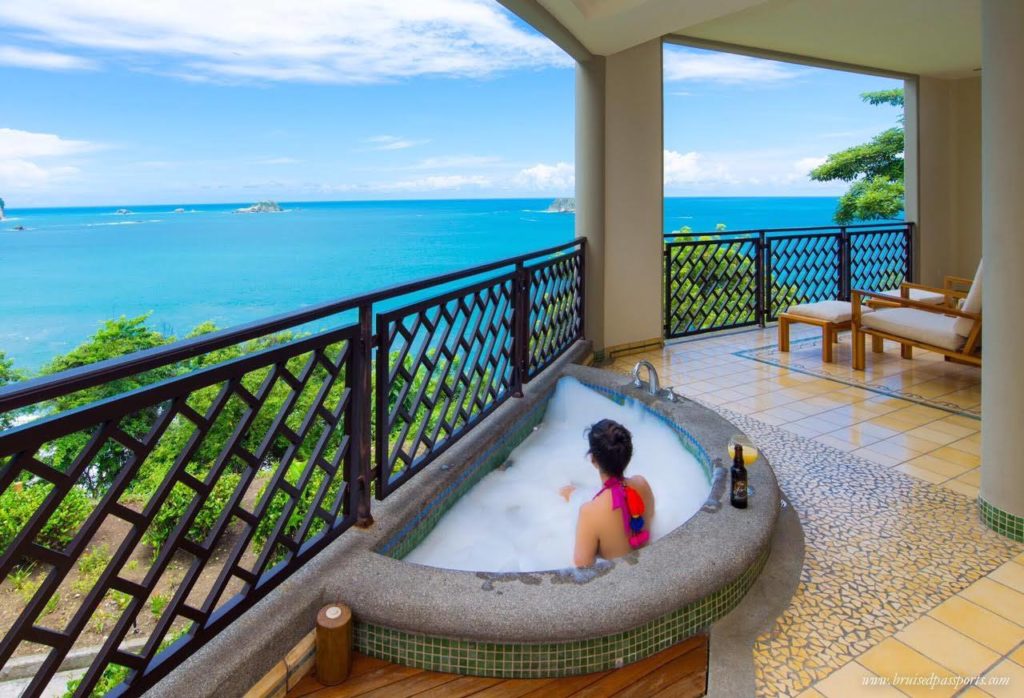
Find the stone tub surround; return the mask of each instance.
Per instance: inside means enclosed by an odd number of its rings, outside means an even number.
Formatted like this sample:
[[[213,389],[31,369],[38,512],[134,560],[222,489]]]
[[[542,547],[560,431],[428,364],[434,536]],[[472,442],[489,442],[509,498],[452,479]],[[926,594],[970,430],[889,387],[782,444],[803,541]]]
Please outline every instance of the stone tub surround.
[[[416,477],[416,481],[375,506],[373,527],[348,532],[179,667],[155,688],[152,695],[195,695],[195,677],[203,676],[203,695],[255,684],[313,626],[316,610],[326,602],[340,600],[352,606],[357,620],[357,635],[365,639],[384,629],[421,639],[429,632],[434,655],[442,637],[508,646],[549,645],[571,660],[571,643],[602,638],[622,645],[645,640],[620,635],[693,607],[675,620],[679,624],[699,618],[703,628],[733,605],[744,591],[763,564],[778,511],[779,494],[773,472],[762,462],[751,469],[751,483],[757,491],[748,510],[735,510],[726,504],[719,512],[700,512],[674,532],[634,555],[604,565],[593,575],[577,575],[563,571],[503,576],[444,570],[407,563],[375,552],[418,515],[422,505],[460,476],[461,468],[506,436],[509,426],[547,398],[560,375],[571,374],[587,383],[622,390],[662,414],[681,422],[713,454],[725,454],[727,441],[737,428],[711,411],[687,401],[673,405],[633,390],[622,375],[571,364],[589,355],[589,344],[581,342],[525,388],[525,397],[507,401],[472,432]],[[430,654],[420,642],[408,654]],[[692,605],[719,591],[705,606]],[[474,661],[498,660],[477,654]]]

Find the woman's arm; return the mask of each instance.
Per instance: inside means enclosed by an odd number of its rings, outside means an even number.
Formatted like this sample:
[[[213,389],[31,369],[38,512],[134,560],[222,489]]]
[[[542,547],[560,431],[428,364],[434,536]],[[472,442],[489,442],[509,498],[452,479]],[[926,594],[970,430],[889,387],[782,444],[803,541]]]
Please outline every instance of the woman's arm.
[[[580,508],[576,531],[576,538],[574,552],[574,563],[576,567],[589,567],[595,563],[598,550],[598,539],[589,502]]]

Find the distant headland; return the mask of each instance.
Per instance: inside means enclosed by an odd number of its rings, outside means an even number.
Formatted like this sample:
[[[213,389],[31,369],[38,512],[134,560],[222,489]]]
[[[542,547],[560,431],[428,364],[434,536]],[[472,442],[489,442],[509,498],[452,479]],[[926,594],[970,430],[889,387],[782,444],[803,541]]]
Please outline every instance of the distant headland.
[[[235,210],[236,213],[271,213],[282,212],[283,210],[275,201],[260,201],[250,206],[241,208]]]
[[[5,217],[5,204],[4,200],[0,197],[0,221],[3,221]]]
[[[546,211],[553,213],[575,213],[575,199],[572,197],[568,197],[564,198],[557,198],[550,204]]]

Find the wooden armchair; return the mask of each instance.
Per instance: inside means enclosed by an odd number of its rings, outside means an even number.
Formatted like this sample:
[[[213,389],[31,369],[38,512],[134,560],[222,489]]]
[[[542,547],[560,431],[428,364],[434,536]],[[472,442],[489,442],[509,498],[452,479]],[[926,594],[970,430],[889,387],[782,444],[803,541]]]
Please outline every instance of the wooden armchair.
[[[878,309],[888,307],[901,307],[896,299],[904,299],[956,308],[959,302],[966,298],[973,280],[962,277],[947,275],[944,279],[942,288],[934,287],[904,281],[898,288],[880,293],[884,298],[871,298],[866,301],[867,306],[873,309]]]
[[[982,266],[980,262],[974,281],[949,276],[944,289],[931,289],[914,284],[901,285],[901,297],[857,290],[851,292],[852,317],[851,323],[854,370],[864,370],[866,358],[865,348],[866,336],[872,336],[872,351],[881,352],[885,338],[901,344],[901,357],[911,359],[913,346],[943,354],[948,360],[981,366],[980,348],[982,320]],[[910,288],[921,288],[944,293],[947,302],[938,304],[913,300],[908,296]],[[967,283],[970,288],[966,293],[953,288],[948,279],[960,284]],[[861,312],[864,301],[876,308],[871,312]],[[964,297],[963,308],[956,307],[959,297]]]

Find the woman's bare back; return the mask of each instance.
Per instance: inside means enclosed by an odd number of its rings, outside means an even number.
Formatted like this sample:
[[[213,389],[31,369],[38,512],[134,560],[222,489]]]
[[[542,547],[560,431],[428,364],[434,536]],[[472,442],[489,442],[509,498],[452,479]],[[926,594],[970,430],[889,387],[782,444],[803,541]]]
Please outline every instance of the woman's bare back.
[[[581,506],[577,527],[574,562],[579,567],[589,566],[593,564],[597,556],[607,559],[615,559],[632,551],[624,525],[622,511],[612,508],[612,493],[606,489],[591,501]],[[655,513],[655,503],[653,493],[645,478],[638,475],[626,478],[625,483],[639,494],[644,503],[644,529],[649,531],[651,520]]]

